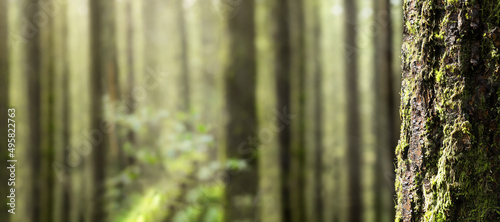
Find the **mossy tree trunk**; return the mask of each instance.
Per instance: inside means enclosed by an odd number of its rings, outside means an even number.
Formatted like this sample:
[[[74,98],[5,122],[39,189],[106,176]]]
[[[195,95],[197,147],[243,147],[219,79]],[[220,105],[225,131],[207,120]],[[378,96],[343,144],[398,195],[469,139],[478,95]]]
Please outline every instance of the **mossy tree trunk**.
[[[347,104],[346,108],[347,116],[347,153],[348,175],[348,195],[349,199],[347,208],[348,212],[349,221],[362,221],[363,209],[361,178],[361,171],[362,167],[361,162],[362,157],[361,146],[361,137],[360,114],[358,100],[359,102],[358,83],[358,61],[357,32],[357,6],[356,1],[346,0],[344,2],[345,11],[344,15],[345,19],[344,41],[345,47],[344,57],[345,61],[345,69]]]
[[[394,153],[397,143],[397,133],[395,128],[397,119],[396,113],[395,98],[394,96],[397,92],[393,85],[393,52],[391,12],[390,8],[391,6],[390,0],[374,0],[373,4],[374,12],[374,28],[373,43],[375,48],[374,53],[374,77],[372,86],[374,91],[374,110],[372,119],[374,124],[373,132],[375,136],[375,149],[376,161],[374,170],[375,178],[374,206],[375,214],[375,221],[386,221],[386,215],[390,218],[394,218],[394,203],[393,198],[387,198],[395,195],[393,186],[392,185],[394,181],[389,182],[388,178],[394,178]],[[386,212],[392,212],[388,216]]]
[[[105,185],[106,175],[106,164],[108,149],[107,135],[108,131],[106,125],[110,124],[105,122],[103,98],[105,94],[105,77],[116,75],[116,60],[115,5],[114,1],[90,0],[90,16],[91,20],[90,25],[91,37],[90,35],[91,58],[90,99],[91,97],[90,110],[90,125],[92,132],[92,142],[93,148],[92,153],[93,167],[92,171],[93,175],[92,211],[91,220],[95,222],[106,221],[107,217],[105,201],[105,197],[106,189]]]
[[[500,221],[500,100],[500,62],[499,51],[500,31],[497,27],[500,23],[500,6],[496,0],[456,1],[427,1],[408,0],[404,1],[404,19],[405,23],[402,53],[403,65],[400,115],[402,119],[400,141],[396,150],[397,160],[396,180],[395,184],[398,198],[396,216],[396,221]]]
[[[259,184],[257,154],[258,141],[253,140],[257,135],[256,94],[256,61],[254,11],[255,4],[253,0],[244,0],[230,5],[233,12],[226,15],[226,22],[228,38],[228,57],[225,66],[224,75],[226,104],[228,115],[228,121],[226,131],[226,155],[227,159],[245,160],[247,164],[247,169],[228,169],[228,177],[225,195],[225,220],[229,222],[236,221],[256,221],[259,217],[256,201],[256,197]]]
[[[9,67],[8,32],[7,0],[0,0],[0,118],[4,121],[8,117],[9,97]],[[0,173],[0,180],[7,184],[9,177],[9,172],[5,169],[9,166],[6,165],[8,157],[7,149],[8,145],[8,132],[6,126],[0,128],[0,147],[4,147],[0,156],[1,165],[2,169]],[[6,198],[10,193],[4,185],[0,191],[0,196],[5,199],[0,202],[0,217],[4,221],[8,222],[11,214],[7,211],[11,208],[6,203]]]

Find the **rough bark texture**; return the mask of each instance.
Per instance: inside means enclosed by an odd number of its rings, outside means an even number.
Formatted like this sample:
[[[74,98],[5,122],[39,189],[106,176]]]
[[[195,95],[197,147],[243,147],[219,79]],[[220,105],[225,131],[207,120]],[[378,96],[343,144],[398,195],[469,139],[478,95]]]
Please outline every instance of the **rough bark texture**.
[[[391,7],[390,0],[374,0],[373,4],[374,8],[374,36],[373,41],[375,49],[374,56],[374,78],[373,82],[374,96],[374,109],[373,116],[374,126],[373,130],[375,137],[375,152],[376,156],[375,171],[375,186],[374,199],[375,221],[386,221],[387,212],[391,212],[389,218],[394,218],[394,198],[387,198],[396,196],[392,185],[395,181],[386,181],[390,178],[394,178],[394,165],[395,157],[394,152],[397,145],[398,136],[395,127],[397,119],[396,112],[395,99],[394,95],[398,93],[393,84],[393,52],[391,12]]]
[[[256,85],[256,55],[254,42],[255,36],[254,11],[254,0],[244,0],[237,3],[226,3],[231,5],[234,13],[226,17],[228,33],[228,42],[229,52],[224,74],[226,103],[228,114],[228,122],[226,130],[226,155],[228,159],[233,159],[246,160],[249,169],[239,170],[228,170],[229,178],[225,194],[226,207],[225,210],[225,220],[229,222],[236,221],[255,221],[259,218],[258,209],[256,202],[256,196],[259,184],[257,154],[258,141],[249,138],[255,138],[257,134],[256,97],[255,91]]]
[[[356,44],[357,32],[357,10],[356,1],[348,0],[344,0],[345,14],[345,31],[344,35],[345,53],[344,58],[346,63],[345,70],[346,79],[347,111],[347,150],[349,195],[348,208],[348,214],[349,220],[353,222],[362,221],[363,205],[361,179],[361,160],[362,156],[361,147],[361,135],[358,90],[358,49]]]
[[[93,148],[92,152],[93,168],[93,178],[92,211],[91,221],[97,222],[102,221],[106,221],[105,199],[106,159],[108,151],[107,136],[107,124],[104,119],[104,113],[103,98],[105,91],[104,77],[112,75],[108,72],[115,72],[116,68],[115,10],[115,1],[90,0],[91,21],[90,26],[91,34],[90,38],[91,44],[91,58],[92,68],[91,66],[90,95],[91,100],[90,110],[91,114],[90,119],[90,123]]]
[[[0,217],[3,221],[8,222],[11,214],[7,211],[11,208],[5,203],[7,202],[6,198],[10,193],[6,187],[9,176],[9,172],[5,169],[8,167],[7,163],[8,155],[7,151],[8,143],[8,128],[4,125],[8,123],[5,121],[8,116],[9,96],[9,63],[8,36],[8,27],[7,4],[7,0],[0,0],[0,118],[4,126],[0,128],[0,147],[2,147],[2,152],[0,155],[1,167],[0,176],[0,180],[4,183],[0,192],[0,197],[5,198],[0,203]]]
[[[404,19],[405,23],[402,53],[403,65],[400,115],[402,120],[400,141],[396,151],[398,163],[396,171],[397,175],[395,184],[398,198],[396,217],[396,221],[500,221],[500,97],[500,73],[499,40],[500,4],[495,0],[479,0],[471,1],[457,0],[439,1],[405,0],[404,5]]]

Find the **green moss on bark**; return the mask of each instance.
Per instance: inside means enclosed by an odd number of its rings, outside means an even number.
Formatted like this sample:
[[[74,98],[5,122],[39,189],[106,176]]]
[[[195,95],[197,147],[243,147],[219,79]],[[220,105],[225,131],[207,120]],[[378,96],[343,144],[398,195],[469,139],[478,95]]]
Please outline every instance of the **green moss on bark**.
[[[396,185],[398,200],[396,221],[500,221],[500,184],[500,162],[498,157],[500,152],[499,73],[500,68],[498,50],[494,45],[495,38],[487,34],[500,24],[500,4],[493,0],[474,1],[456,0],[439,1],[423,0],[408,0],[404,2],[405,17],[403,52],[403,74],[401,97],[401,111],[402,127],[400,141],[396,153],[398,159]]]

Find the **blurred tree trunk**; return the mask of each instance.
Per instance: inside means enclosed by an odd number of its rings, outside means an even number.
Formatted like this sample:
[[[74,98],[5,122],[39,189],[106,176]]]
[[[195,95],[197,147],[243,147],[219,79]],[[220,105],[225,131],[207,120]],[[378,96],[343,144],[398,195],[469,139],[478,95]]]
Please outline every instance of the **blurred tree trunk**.
[[[0,118],[4,121],[8,117],[9,97],[9,57],[8,34],[8,5],[7,0],[0,0]],[[4,126],[0,130],[0,147],[5,147],[0,155],[0,160],[2,168],[0,172],[0,179],[4,185],[0,191],[0,195],[2,198],[6,198],[10,193],[6,186],[10,173],[6,170],[8,157],[7,146],[8,148],[8,128]],[[6,199],[1,201],[0,212],[0,218],[6,222],[10,221],[10,213],[7,211],[11,208],[6,203]]]
[[[220,106],[220,96],[218,87],[219,83],[220,75],[218,71],[220,63],[218,59],[213,56],[217,51],[220,45],[222,36],[218,23],[218,18],[211,1],[200,1],[200,16],[201,22],[200,22],[202,53],[201,60],[202,58],[203,93],[206,98],[214,98],[212,99],[206,99],[203,101],[202,108],[203,112],[201,113],[203,121],[211,125],[215,125],[220,123],[220,112],[219,114]],[[210,146],[209,159],[213,161],[217,160],[218,156],[218,148],[215,146]],[[211,131],[214,135],[214,143],[217,144],[221,137],[220,130],[214,129],[218,127],[214,127]]]
[[[306,179],[305,174],[306,169],[305,160],[305,137],[306,131],[305,127],[306,121],[305,109],[306,87],[305,60],[306,62],[305,51],[305,29],[304,6],[303,0],[290,0],[289,8],[291,14],[288,14],[291,43],[291,85],[291,112],[295,117],[291,124],[291,158],[290,162],[291,172],[291,208],[291,221],[305,221],[306,214],[305,199],[305,183]]]
[[[226,105],[228,113],[228,121],[226,131],[226,156],[228,160],[246,160],[248,169],[236,169],[232,168],[228,169],[229,180],[226,187],[225,198],[225,220],[229,222],[236,221],[254,221],[259,218],[258,209],[256,202],[256,198],[259,182],[257,155],[257,145],[255,139],[248,139],[257,136],[256,94],[255,90],[256,86],[256,61],[254,11],[254,1],[248,0],[237,2],[229,2],[232,12],[228,13],[225,18],[227,23],[228,43],[228,57],[226,61],[224,73],[226,100]]]
[[[372,87],[374,91],[374,110],[372,118],[374,122],[375,148],[376,161],[375,166],[375,188],[374,193],[375,221],[379,222],[388,220],[383,218],[390,211],[389,218],[394,218],[394,212],[393,199],[386,198],[395,195],[393,186],[393,182],[388,181],[388,178],[394,178],[393,173],[393,163],[395,158],[394,151],[397,144],[397,135],[395,127],[396,120],[394,95],[398,91],[394,89],[393,78],[393,56],[392,27],[390,6],[390,0],[374,0],[373,4],[375,16],[374,21],[375,30],[373,35],[374,53],[374,78]]]
[[[359,104],[358,87],[358,58],[357,33],[358,26],[357,19],[357,8],[356,1],[346,0],[344,2],[345,14],[345,25],[344,36],[345,52],[344,56],[345,62],[345,68],[347,104],[346,108],[347,116],[347,152],[348,174],[348,184],[349,188],[348,193],[348,215],[349,221],[355,222],[363,220],[363,204],[361,180],[362,159],[361,142],[361,133]]]
[[[127,86],[128,90],[127,97],[127,114],[132,115],[135,111],[136,107],[136,103],[134,94],[135,82],[135,76],[134,72],[135,68],[134,53],[134,31],[133,18],[132,1],[129,1],[127,5],[127,50],[128,48],[127,58],[129,67],[128,71],[127,80]],[[129,129],[127,133],[127,139],[134,148],[136,145],[136,137],[135,133],[133,129]],[[131,157],[128,157],[127,164],[131,165],[135,163],[135,158]],[[120,149],[120,157],[124,155],[122,149]],[[122,168],[126,165],[122,164]]]
[[[39,26],[41,33],[41,50],[43,53],[41,67],[41,94],[42,98],[41,103],[41,112],[42,117],[41,124],[41,130],[42,155],[38,157],[41,162],[41,167],[40,172],[43,179],[43,185],[41,185],[41,193],[40,220],[48,222],[54,221],[54,208],[55,204],[54,193],[55,177],[52,165],[55,160],[55,149],[56,145],[55,140],[57,122],[55,117],[56,111],[56,106],[55,69],[57,60],[55,51],[57,42],[59,40],[55,34],[56,29],[55,14],[57,11],[54,1],[49,0],[40,2],[40,6],[47,7],[52,7],[53,11],[50,12],[43,8],[40,13],[47,16],[47,24]]]
[[[109,143],[109,156],[106,161],[110,168],[109,173],[111,176],[119,175],[130,161],[127,161],[123,147],[124,142],[128,140],[128,136],[122,136],[122,128],[118,122],[113,117],[109,123],[114,130],[109,133],[108,141]],[[106,77],[107,94],[109,97],[109,111],[113,116],[120,115],[117,113],[128,112],[132,105],[130,102],[131,99],[129,94],[125,94],[126,101],[122,101],[122,92],[120,85],[120,76],[121,72],[117,64],[116,70],[107,72]],[[127,76],[133,73],[133,68],[134,64],[132,47],[131,32],[129,29],[133,26],[132,19],[131,1],[125,2],[126,8],[125,12],[126,16],[125,26],[126,28],[126,44],[127,50],[125,54],[129,68],[128,71]],[[124,195],[125,197],[123,186],[123,181],[119,180],[112,188],[117,190],[116,195],[108,201],[116,202],[117,209],[122,205]],[[126,110],[122,110],[120,105],[122,102],[125,104]]]
[[[303,2],[300,0],[279,0],[274,3],[273,13],[275,24],[273,27],[273,42],[275,46],[275,54],[274,61],[277,96],[277,110],[280,112],[290,112],[298,114],[296,119],[292,123],[288,122],[283,123],[279,133],[279,143],[280,147],[282,214],[283,221],[305,221],[305,209],[305,127],[305,88],[304,25],[304,19]]]
[[[112,75],[116,75],[116,68],[115,7],[115,1],[90,0],[90,14],[91,20],[90,24],[91,56],[91,92],[90,96],[91,100],[90,110],[91,114],[90,119],[91,119],[90,128],[92,133],[91,138],[93,146],[92,154],[93,166],[93,177],[92,214],[91,219],[93,222],[106,221],[107,217],[105,197],[106,191],[105,183],[106,177],[106,164],[108,149],[107,135],[108,131],[106,125],[108,125],[104,118],[103,97],[105,93],[104,81],[106,76]]]
[[[144,67],[146,72],[151,72],[151,70],[157,71],[161,66],[162,56],[160,52],[164,47],[165,39],[160,38],[160,34],[163,33],[163,27],[160,28],[160,24],[163,19],[163,15],[165,8],[166,1],[158,0],[148,0],[143,2],[143,9],[142,13],[144,17],[142,22],[144,33],[144,53],[145,51]],[[150,94],[151,99],[152,103],[151,105],[156,108],[160,107],[165,96],[158,91]],[[156,89],[161,88],[158,81],[153,84],[148,84],[152,89]]]
[[[69,35],[69,26],[68,22],[69,16],[68,3],[63,4],[62,11],[63,15],[59,22],[62,32],[61,41],[59,42],[62,46],[59,57],[62,67],[62,77],[61,83],[62,93],[62,112],[61,123],[63,155],[63,162],[67,163],[66,159],[70,154],[71,141],[72,113],[70,96],[71,92],[70,86],[71,82],[69,64],[69,45],[68,41]],[[70,221],[70,213],[72,208],[71,201],[72,182],[70,174],[66,174],[62,181],[63,185],[61,218],[59,219],[62,221]]]
[[[499,55],[500,39],[499,19],[500,9],[496,0],[484,0],[465,3],[461,1],[429,1],[405,0],[404,5],[404,18],[405,22],[402,55],[401,128],[400,141],[395,151],[398,159],[395,184],[398,198],[396,213],[396,221],[500,221],[499,205],[500,179],[500,73],[500,59]]]
[[[27,81],[28,98],[29,134],[30,139],[29,144],[30,151],[28,155],[31,165],[32,188],[30,193],[31,199],[31,221],[35,222],[42,221],[41,214],[42,203],[41,194],[43,192],[42,188],[45,182],[42,172],[41,158],[42,154],[41,137],[42,126],[41,121],[41,68],[40,37],[39,22],[35,20],[34,15],[41,13],[40,11],[39,0],[27,0],[26,5],[30,6],[25,8],[23,15],[34,27],[30,35],[22,36],[26,39],[25,50],[26,59],[25,62],[25,77]]]
[[[53,77],[52,92],[54,100],[53,105],[53,119],[52,124],[54,128],[53,133],[53,160],[46,163],[53,176],[53,185],[51,185],[53,190],[53,197],[51,203],[54,207],[50,221],[70,221],[70,217],[71,205],[70,201],[71,185],[71,178],[70,173],[72,173],[65,158],[69,155],[71,135],[69,125],[70,117],[69,96],[70,92],[68,72],[69,72],[68,63],[68,30],[67,25],[68,21],[68,4],[65,2],[60,4],[56,1],[52,1],[54,6],[53,25],[49,34],[51,39],[51,50],[53,50],[53,56],[48,61],[52,63]]]
[[[323,168],[323,123],[323,89],[322,84],[323,80],[322,63],[322,48],[321,44],[322,40],[321,4],[321,0],[312,1],[313,6],[312,9],[313,14],[311,15],[312,19],[313,39],[312,41],[313,45],[313,56],[312,60],[314,68],[313,84],[314,106],[314,139],[315,143],[314,152],[314,182],[315,186],[314,193],[314,208],[315,210],[314,215],[316,216],[315,221],[320,222],[324,221],[323,198],[323,182],[322,177],[324,169]]]
[[[191,98],[190,79],[188,43],[188,39],[186,18],[184,6],[184,0],[175,0],[176,7],[177,13],[177,22],[180,41],[180,61],[181,69],[180,74],[181,76],[179,85],[181,88],[180,94],[182,98],[181,105],[181,111],[187,114],[191,112]]]
[[[142,14],[144,15],[143,23],[144,29],[144,47],[146,52],[145,57],[145,67],[153,70],[158,66],[160,61],[158,57],[159,55],[158,43],[159,39],[158,38],[159,26],[158,26],[160,14],[160,10],[163,6],[159,0],[148,0],[143,2],[143,10]]]
[[[290,80],[291,76],[291,43],[289,21],[289,0],[276,0],[273,5],[272,13],[273,17],[272,22],[273,20],[273,45],[275,46],[274,67],[274,73],[276,80],[277,109],[279,112],[291,109],[291,84]],[[291,179],[291,157],[292,153],[291,148],[291,132],[290,123],[284,122],[280,124],[282,128],[279,132],[279,136],[281,175],[281,194],[282,216],[282,221],[291,221],[292,217],[291,190],[293,181]]]
[[[107,92],[106,92],[109,97],[110,112],[114,115],[120,111],[116,109],[121,101],[122,96],[120,86],[120,71],[111,71],[106,73],[106,86]],[[109,161],[115,162],[111,166],[113,169],[113,174],[119,172],[122,167],[122,161],[121,156],[122,148],[122,143],[117,124],[113,119],[110,123],[115,130],[109,136],[109,142],[110,154]],[[130,59],[128,59],[126,64],[131,65]],[[125,56],[130,56],[128,51]],[[127,108],[129,105],[127,102]],[[128,19],[127,24],[128,26]]]

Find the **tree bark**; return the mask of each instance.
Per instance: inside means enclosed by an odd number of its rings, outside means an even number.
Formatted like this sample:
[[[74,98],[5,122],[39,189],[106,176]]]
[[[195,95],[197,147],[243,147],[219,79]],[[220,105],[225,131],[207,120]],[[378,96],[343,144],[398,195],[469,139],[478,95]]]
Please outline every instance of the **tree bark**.
[[[108,130],[106,127],[109,123],[105,122],[104,115],[103,97],[105,93],[104,81],[106,76],[112,76],[117,74],[109,74],[116,71],[116,66],[115,9],[115,1],[90,0],[90,14],[91,20],[90,25],[91,34],[90,38],[91,56],[91,79],[90,96],[91,100],[90,104],[90,122],[93,148],[92,152],[93,168],[93,192],[92,197],[93,201],[92,208],[92,221],[97,222],[102,221],[106,221],[107,215],[105,201],[105,196],[106,190],[105,186],[106,172],[106,164],[108,149]]]
[[[256,82],[256,61],[254,11],[254,1],[250,0],[244,0],[236,3],[232,2],[228,2],[234,11],[226,16],[229,52],[224,74],[226,106],[229,115],[226,131],[226,155],[227,159],[231,159],[246,160],[248,169],[241,170],[233,169],[228,169],[228,183],[226,187],[225,198],[225,220],[229,222],[232,221],[254,221],[258,220],[259,216],[255,202],[259,184],[257,150],[258,142],[249,138],[257,137],[256,92],[255,94]]]
[[[362,154],[361,150],[360,115],[359,111],[358,74],[358,61],[357,32],[358,25],[357,20],[357,8],[356,1],[348,0],[344,0],[345,14],[345,26],[344,35],[345,53],[344,57],[346,66],[345,65],[347,105],[347,150],[348,172],[348,181],[349,187],[348,192],[349,196],[348,207],[348,212],[349,222],[362,221],[363,217],[363,207],[361,179],[361,172],[362,166],[361,162]]]
[[[500,191],[500,129],[500,73],[499,41],[500,32],[498,28],[500,9],[496,0],[479,0],[471,2],[457,1],[427,1],[407,0],[404,3],[404,34],[402,52],[402,74],[401,107],[400,114],[402,119],[400,140],[396,152],[398,162],[395,183],[398,198],[396,214],[396,221],[499,221]]]

